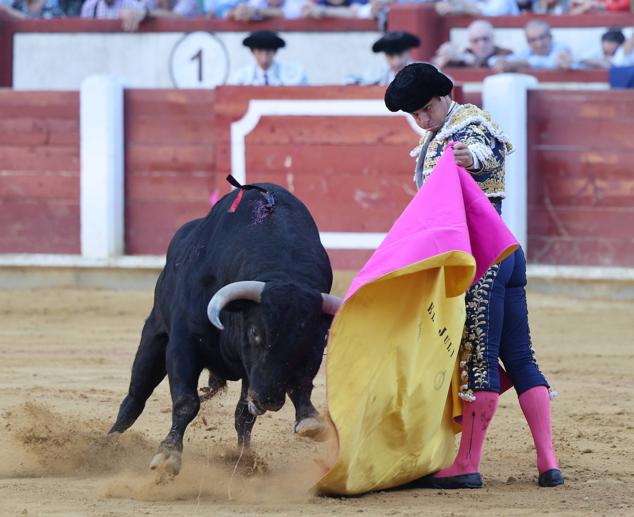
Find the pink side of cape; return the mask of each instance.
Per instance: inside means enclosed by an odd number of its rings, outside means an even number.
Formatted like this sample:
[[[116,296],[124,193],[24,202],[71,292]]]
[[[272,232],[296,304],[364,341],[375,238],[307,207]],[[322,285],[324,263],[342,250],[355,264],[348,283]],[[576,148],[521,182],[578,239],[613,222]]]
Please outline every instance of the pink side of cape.
[[[463,251],[474,256],[476,263],[475,283],[507,248],[516,245],[517,241],[471,175],[455,163],[450,145],[420,190],[408,205],[370,259],[354,279],[345,298],[347,299],[362,286],[384,275],[433,256],[451,251]]]

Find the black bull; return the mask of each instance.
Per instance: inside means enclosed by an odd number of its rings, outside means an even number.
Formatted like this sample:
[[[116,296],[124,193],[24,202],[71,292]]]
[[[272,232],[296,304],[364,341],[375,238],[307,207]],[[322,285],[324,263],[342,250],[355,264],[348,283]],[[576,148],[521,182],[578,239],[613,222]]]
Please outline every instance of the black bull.
[[[128,394],[123,401],[111,432],[123,432],[133,424],[143,410],[147,399],[164,377],[168,376],[172,401],[172,426],[151,463],[152,468],[162,466],[176,474],[180,469],[184,432],[199,410],[198,381],[203,368],[210,371],[210,385],[242,378],[242,391],[234,414],[239,445],[248,446],[255,417],[267,410],[280,410],[288,394],[296,409],[296,430],[309,435],[320,430],[318,414],[311,402],[312,383],[321,363],[327,332],[339,301],[328,294],[332,284],[332,271],[328,257],[320,241],[317,227],[305,206],[284,188],[270,184],[258,184],[262,190],[237,190],[222,198],[206,217],[189,222],[177,231],[168,248],[166,264],[156,284],[153,308],[144,326],[133,366]]]

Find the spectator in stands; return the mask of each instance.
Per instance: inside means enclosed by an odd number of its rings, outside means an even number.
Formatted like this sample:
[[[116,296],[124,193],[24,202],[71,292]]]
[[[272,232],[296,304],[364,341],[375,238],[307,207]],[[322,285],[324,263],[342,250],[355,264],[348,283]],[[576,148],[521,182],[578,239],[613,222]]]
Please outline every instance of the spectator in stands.
[[[81,13],[81,18],[106,19],[113,19],[121,17],[121,13],[124,8],[128,8],[135,9],[147,15],[150,8],[154,6],[153,0],[86,0],[82,6]]]
[[[500,56],[507,56],[513,53],[511,50],[496,46],[494,40],[494,28],[488,21],[482,20],[476,20],[469,25],[468,30],[468,45],[466,49],[461,52],[452,42],[447,42],[440,46],[431,62],[439,68],[443,68],[447,66],[463,66],[480,68],[491,67]]]
[[[617,12],[630,12],[631,8],[631,0],[571,0],[570,14],[582,14],[590,12],[608,11]]]
[[[59,0],[59,6],[65,15],[69,17],[76,17],[80,16],[81,10],[84,0]]]
[[[476,16],[493,16],[514,15],[519,14],[519,9],[516,0],[441,0],[435,4],[436,11],[443,16],[449,14],[464,14]]]
[[[11,3],[4,4],[9,8],[4,10],[15,17],[24,18],[50,19],[64,16],[64,12],[59,7],[57,0],[16,0]]]
[[[619,67],[630,66],[634,66],[634,32],[616,51],[614,56],[612,59],[612,66]]]
[[[253,54],[254,62],[238,70],[230,80],[230,84],[243,85],[270,86],[287,86],[307,84],[306,74],[300,66],[276,61],[275,56],[278,50],[286,45],[285,41],[273,32],[264,30],[254,32],[244,39],[243,45],[249,48]]]
[[[240,4],[247,0],[202,0],[204,12],[208,18],[227,18],[230,11],[236,8]]]
[[[569,49],[565,46],[553,41],[550,26],[547,22],[539,19],[533,19],[526,24],[525,33],[529,49],[503,57],[498,58],[492,67],[499,72],[511,72],[526,67],[544,70],[562,70],[569,69],[572,65],[572,55]]]
[[[317,19],[322,18],[366,18],[371,17],[371,13],[372,5],[366,0],[316,0],[313,2],[306,2],[302,7],[302,12],[304,17]],[[385,0],[374,0],[377,6],[379,1],[383,5]]]
[[[582,59],[577,66],[580,68],[610,68],[612,59],[613,59],[619,47],[624,43],[625,39],[623,32],[619,29],[610,29],[601,36],[601,50]]]
[[[533,0],[532,6],[532,10],[534,14],[551,15],[559,15],[566,14],[569,8],[568,4],[568,0]]]
[[[200,13],[197,0],[86,0],[82,8],[81,16],[85,18],[93,18],[104,19],[121,18],[124,30],[129,31],[135,31],[143,21],[154,17],[173,17],[196,16]]]
[[[285,18],[290,19],[302,17],[302,6],[305,0],[247,0],[246,2],[238,4],[226,12],[225,17],[229,19],[240,21],[255,21],[273,18]]]
[[[420,46],[420,39],[416,36],[407,32],[393,31],[385,34],[373,44],[372,49],[374,53],[384,53],[386,58],[387,66],[376,74],[375,76],[364,81],[359,81],[363,84],[387,86],[394,78],[397,73],[407,65],[413,62],[410,50]]]

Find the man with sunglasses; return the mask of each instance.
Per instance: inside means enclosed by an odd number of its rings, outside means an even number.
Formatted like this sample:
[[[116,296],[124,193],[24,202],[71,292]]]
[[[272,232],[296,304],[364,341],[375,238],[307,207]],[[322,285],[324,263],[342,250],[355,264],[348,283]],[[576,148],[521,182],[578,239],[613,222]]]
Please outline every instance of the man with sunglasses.
[[[529,48],[521,52],[512,54],[504,58],[498,59],[493,68],[499,72],[512,72],[524,68],[529,68],[547,70],[563,70],[571,68],[573,61],[572,55],[568,47],[553,41],[550,25],[543,20],[535,19],[528,22],[524,29]]]
[[[539,369],[531,344],[526,297],[526,260],[521,248],[499,264],[492,266],[466,294],[466,322],[461,347],[462,386],[460,396],[463,401],[462,432],[458,453],[453,465],[416,481],[411,486],[446,489],[481,488],[482,481],[479,471],[481,454],[487,429],[496,411],[501,387],[498,360],[502,361],[518,394],[519,402],[530,428],[537,451],[538,482],[540,486],[553,487],[564,483],[552,446],[549,384]],[[505,156],[513,150],[509,139],[487,112],[469,104],[460,105],[450,98],[453,82],[429,63],[414,63],[402,68],[385,92],[385,104],[392,113],[401,110],[411,114],[419,126],[428,131],[411,155],[417,157],[414,179],[418,188],[422,186],[452,141],[454,161],[469,172],[500,214],[505,194]]]
[[[491,67],[500,56],[509,56],[513,51],[496,46],[494,40],[494,30],[492,25],[488,21],[482,20],[476,20],[470,24],[467,30],[468,40],[468,46],[463,52],[459,51],[455,45],[450,42],[444,43],[438,50],[431,62],[441,69],[447,66],[470,67],[482,68]]]

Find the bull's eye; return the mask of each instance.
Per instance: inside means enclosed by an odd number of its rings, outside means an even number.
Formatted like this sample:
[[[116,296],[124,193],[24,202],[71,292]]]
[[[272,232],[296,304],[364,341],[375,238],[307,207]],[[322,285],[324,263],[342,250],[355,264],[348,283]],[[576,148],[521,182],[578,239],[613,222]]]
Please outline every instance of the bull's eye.
[[[257,328],[254,326],[250,326],[248,329],[248,335],[249,341],[253,344],[257,345],[261,345],[262,343],[262,338],[258,332]]]

